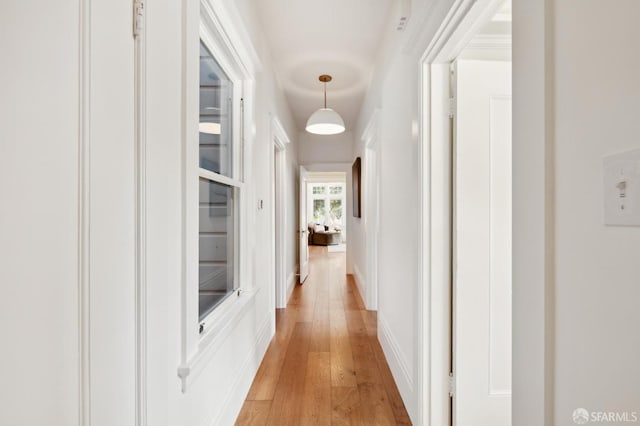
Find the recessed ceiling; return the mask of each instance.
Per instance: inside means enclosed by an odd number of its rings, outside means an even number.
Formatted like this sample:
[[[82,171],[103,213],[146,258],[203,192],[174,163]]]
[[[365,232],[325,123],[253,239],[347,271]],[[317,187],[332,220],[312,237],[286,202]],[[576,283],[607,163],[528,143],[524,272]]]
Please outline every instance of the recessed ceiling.
[[[376,56],[384,36],[393,27],[392,6],[395,0],[326,0],[322,2],[307,0],[254,0],[268,40],[276,73],[284,91],[298,128],[303,130],[309,116],[323,105],[323,85],[317,78],[322,74],[329,74],[334,78],[327,86],[327,106],[338,112],[344,119],[347,131],[353,129],[365,95],[369,85]]]

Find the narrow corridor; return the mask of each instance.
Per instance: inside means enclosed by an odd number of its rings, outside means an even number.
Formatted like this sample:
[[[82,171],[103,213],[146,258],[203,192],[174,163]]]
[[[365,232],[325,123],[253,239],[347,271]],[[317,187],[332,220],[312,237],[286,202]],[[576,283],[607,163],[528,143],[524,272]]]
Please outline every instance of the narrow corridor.
[[[330,425],[402,425],[411,424],[376,335],[377,326],[376,313],[365,309],[357,288],[351,277],[345,276],[345,253],[328,253],[326,247],[310,246],[310,274],[305,284],[296,286],[286,309],[277,310],[276,332],[252,385],[237,421],[236,425],[305,425],[309,424]]]

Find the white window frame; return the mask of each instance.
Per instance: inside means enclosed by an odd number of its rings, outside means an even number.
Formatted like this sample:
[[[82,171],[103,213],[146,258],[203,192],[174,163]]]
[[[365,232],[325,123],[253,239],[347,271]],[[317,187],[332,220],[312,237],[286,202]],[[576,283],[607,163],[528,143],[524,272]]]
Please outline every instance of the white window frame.
[[[182,391],[186,392],[189,385],[202,371],[248,309],[256,293],[250,282],[248,260],[247,217],[248,205],[244,163],[253,135],[246,131],[253,123],[251,99],[255,92],[255,73],[260,63],[247,35],[240,30],[242,24],[220,4],[213,5],[207,0],[184,3],[185,22],[183,38],[183,107],[182,158],[183,162],[182,179],[182,246],[183,268],[181,283],[181,361],[178,367],[178,375],[182,381]],[[199,178],[234,187],[234,285],[237,289],[235,295],[230,295],[200,322],[199,313]],[[233,84],[232,129],[232,176],[225,176],[199,167],[199,84],[200,40],[204,44]]]
[[[330,210],[330,204],[331,200],[341,200],[342,204],[343,212],[341,219],[341,224],[343,228],[346,227],[346,183],[340,182],[308,182],[308,189],[309,199],[308,210],[310,215],[313,215],[313,204],[315,200],[324,200],[326,214],[328,214]],[[339,194],[330,194],[330,187],[341,187],[343,191]],[[313,188],[317,186],[324,186],[324,192],[320,194],[313,194]],[[324,222],[320,224],[324,226]]]
[[[189,141],[187,150],[190,154],[185,168],[197,168],[196,186],[201,179],[231,187],[233,192],[233,208],[234,222],[233,226],[234,242],[231,255],[233,256],[233,286],[236,292],[236,298],[232,295],[228,296],[198,323],[199,333],[203,338],[210,330],[221,326],[221,319],[235,302],[242,292],[242,279],[241,264],[246,260],[240,255],[242,243],[240,236],[245,229],[241,221],[240,212],[246,208],[243,197],[245,189],[243,170],[242,140],[244,130],[241,125],[243,121],[243,111],[244,81],[233,58],[229,58],[220,47],[208,29],[203,25],[200,32],[200,39],[229,79],[233,85],[232,96],[232,172],[230,177],[199,167],[200,154],[198,134],[196,133],[193,141]],[[199,215],[199,193],[197,203],[189,202],[185,209],[189,212],[188,217],[193,217],[194,213],[189,210],[193,209]],[[198,244],[198,234],[188,233],[187,240],[195,239]],[[200,191],[198,187],[191,188],[192,182],[186,182],[189,191]],[[191,263],[199,263],[199,259],[187,259]],[[195,244],[191,240],[189,244]]]

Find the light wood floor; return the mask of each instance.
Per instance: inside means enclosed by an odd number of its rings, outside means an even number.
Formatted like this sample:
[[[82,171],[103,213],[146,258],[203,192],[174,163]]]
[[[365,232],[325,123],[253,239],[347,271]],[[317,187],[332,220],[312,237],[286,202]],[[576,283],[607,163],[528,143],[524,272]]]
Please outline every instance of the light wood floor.
[[[278,310],[276,316],[276,333],[261,364],[236,423],[242,425],[410,425],[410,421],[376,336],[376,313],[365,309],[357,288],[351,277],[345,276],[345,253],[328,253],[326,247],[310,246],[310,274],[304,285],[297,285],[286,309]]]

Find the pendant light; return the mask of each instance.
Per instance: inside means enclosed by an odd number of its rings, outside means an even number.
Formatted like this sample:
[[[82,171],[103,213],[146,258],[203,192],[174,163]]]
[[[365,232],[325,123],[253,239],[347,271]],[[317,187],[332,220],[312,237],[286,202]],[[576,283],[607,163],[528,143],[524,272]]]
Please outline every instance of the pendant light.
[[[310,133],[322,135],[332,135],[341,133],[345,131],[345,127],[344,122],[340,115],[332,109],[326,107],[326,83],[331,81],[332,77],[329,75],[322,75],[318,78],[324,85],[324,108],[319,109],[311,115],[306,124],[306,131]]]

